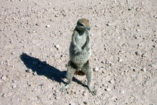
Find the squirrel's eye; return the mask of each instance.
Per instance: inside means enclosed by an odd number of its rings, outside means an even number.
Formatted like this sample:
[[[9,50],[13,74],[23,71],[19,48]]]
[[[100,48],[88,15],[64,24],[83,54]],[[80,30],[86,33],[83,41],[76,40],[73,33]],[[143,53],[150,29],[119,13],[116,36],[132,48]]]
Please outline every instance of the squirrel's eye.
[[[79,26],[83,26],[83,24],[79,23],[78,24]]]

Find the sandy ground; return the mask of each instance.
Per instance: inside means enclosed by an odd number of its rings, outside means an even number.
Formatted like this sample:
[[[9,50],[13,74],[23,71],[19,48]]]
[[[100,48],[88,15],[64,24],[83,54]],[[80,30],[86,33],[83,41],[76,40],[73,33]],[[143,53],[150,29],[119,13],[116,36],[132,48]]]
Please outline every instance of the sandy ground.
[[[4,0],[0,0],[0,105],[157,105],[157,0],[78,0]],[[88,91],[85,84],[87,83],[85,76],[75,76],[74,80],[70,88],[65,92],[60,92],[60,88],[64,86],[67,81],[65,77],[66,71],[66,65],[69,59],[69,53],[68,51],[73,30],[76,24],[76,21],[82,17],[90,20],[91,26],[92,54],[91,58],[92,60],[92,67],[94,71],[93,83],[92,84],[97,90],[97,96],[92,96]]]

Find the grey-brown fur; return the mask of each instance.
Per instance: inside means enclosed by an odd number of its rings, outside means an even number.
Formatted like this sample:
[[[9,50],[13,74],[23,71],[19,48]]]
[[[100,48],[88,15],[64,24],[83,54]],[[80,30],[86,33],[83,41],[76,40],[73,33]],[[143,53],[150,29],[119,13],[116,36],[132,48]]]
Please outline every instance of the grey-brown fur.
[[[90,38],[89,29],[90,31],[89,22],[87,19],[79,19],[75,28],[73,32],[72,39],[70,46],[69,52],[70,54],[70,60],[68,64],[67,65],[67,78],[68,82],[65,88],[68,88],[76,71],[80,71],[84,73],[85,73],[85,74],[87,78],[88,83],[87,84],[89,90],[94,96],[96,93],[96,91],[92,89],[91,85],[92,73],[91,67],[89,59],[91,54],[91,49]]]

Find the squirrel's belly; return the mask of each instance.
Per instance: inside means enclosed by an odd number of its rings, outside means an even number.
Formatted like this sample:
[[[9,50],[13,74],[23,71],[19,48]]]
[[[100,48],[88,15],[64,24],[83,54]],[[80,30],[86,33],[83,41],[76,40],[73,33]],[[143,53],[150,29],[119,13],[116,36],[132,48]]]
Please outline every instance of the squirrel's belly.
[[[70,58],[73,63],[77,64],[78,67],[80,65],[81,66],[88,61],[90,56],[89,52],[85,52],[87,53],[81,53],[76,55],[72,55],[71,58]]]

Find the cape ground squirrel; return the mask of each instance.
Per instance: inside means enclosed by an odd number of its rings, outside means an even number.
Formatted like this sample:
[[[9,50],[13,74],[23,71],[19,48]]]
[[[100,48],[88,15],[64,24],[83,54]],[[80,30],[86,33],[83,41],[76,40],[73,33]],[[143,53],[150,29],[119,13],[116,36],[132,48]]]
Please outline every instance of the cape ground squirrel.
[[[82,18],[77,21],[77,24],[73,32],[72,39],[70,46],[69,52],[70,54],[70,60],[67,65],[67,75],[66,75],[68,82],[66,86],[65,87],[66,90],[70,85],[72,81],[74,74],[85,74],[87,78],[87,85],[90,92],[94,95],[96,94],[96,90],[94,90],[91,86],[92,72],[90,63],[89,59],[91,54],[90,35],[89,33],[90,29],[89,20]]]

